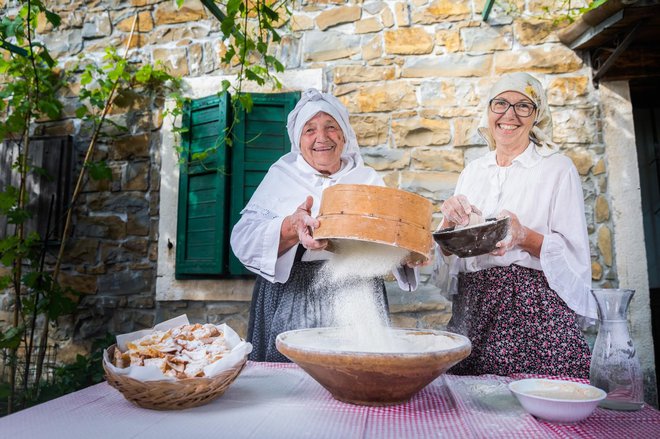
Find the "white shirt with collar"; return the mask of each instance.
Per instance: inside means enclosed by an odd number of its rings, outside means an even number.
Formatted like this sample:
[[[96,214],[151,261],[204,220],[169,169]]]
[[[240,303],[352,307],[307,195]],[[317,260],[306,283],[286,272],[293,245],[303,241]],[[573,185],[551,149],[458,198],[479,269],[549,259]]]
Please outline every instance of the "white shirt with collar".
[[[590,250],[586,225],[582,187],[580,178],[574,165],[570,159],[560,154],[542,155],[531,142],[527,149],[512,161],[511,165],[502,167],[497,164],[494,150],[468,164],[460,176],[454,193],[466,196],[470,203],[482,211],[484,218],[495,217],[504,209],[517,215],[521,224],[543,235],[543,241],[539,259],[520,248],[514,247],[502,256],[484,255],[466,258],[444,257],[440,251],[436,251],[436,284],[453,294],[457,293],[457,277],[459,272],[473,272],[494,267],[514,264],[543,271],[550,286],[576,314],[597,319],[595,299],[591,296],[591,269]]]

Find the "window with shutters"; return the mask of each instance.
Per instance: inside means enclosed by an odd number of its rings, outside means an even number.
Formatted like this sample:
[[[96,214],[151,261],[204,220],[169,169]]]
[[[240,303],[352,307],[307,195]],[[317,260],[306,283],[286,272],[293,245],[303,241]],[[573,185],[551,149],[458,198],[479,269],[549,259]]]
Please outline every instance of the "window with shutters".
[[[183,122],[187,130],[182,139],[182,160],[179,177],[176,260],[175,274],[177,279],[239,276],[250,274],[234,256],[229,245],[230,230],[240,218],[240,213],[273,163],[291,149],[286,129],[286,118],[299,99],[299,92],[272,94],[252,93],[253,107],[251,111],[240,110],[236,123],[232,124],[230,97],[226,94],[193,100],[185,109]],[[232,145],[227,147],[225,137],[232,138]],[[200,155],[204,150],[210,153]]]
[[[73,143],[70,136],[52,136],[50,137],[33,137],[30,142],[29,149],[29,163],[32,169],[27,178],[26,187],[28,194],[28,206],[31,216],[25,223],[26,233],[37,232],[45,243],[58,244],[63,231],[66,212],[70,201],[72,185],[73,159]],[[19,153],[18,146],[12,142],[0,142],[0,176],[0,191],[4,191],[10,184],[18,188],[20,184],[18,172],[9,172],[16,161]],[[14,233],[14,224],[7,224],[7,216],[0,216],[0,239]]]

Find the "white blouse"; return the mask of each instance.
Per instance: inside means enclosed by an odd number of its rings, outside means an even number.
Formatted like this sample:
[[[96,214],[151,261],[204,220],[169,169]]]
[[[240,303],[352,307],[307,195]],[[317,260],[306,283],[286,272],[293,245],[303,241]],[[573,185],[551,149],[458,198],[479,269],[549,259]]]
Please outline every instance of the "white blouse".
[[[582,186],[577,170],[570,159],[560,154],[541,156],[531,142],[529,147],[507,167],[497,166],[495,150],[469,164],[460,175],[454,194],[466,195],[470,203],[482,211],[484,218],[495,217],[504,209],[517,215],[521,224],[543,235],[543,241],[539,259],[517,246],[501,256],[486,255],[464,258],[453,256],[446,257],[436,249],[436,265],[435,276],[436,284],[452,294],[457,293],[457,278],[459,272],[473,272],[498,266],[507,266],[514,264],[543,271],[550,287],[561,297],[570,308],[580,315],[596,319],[597,315],[595,301],[591,295],[591,269],[590,250],[585,218]]]

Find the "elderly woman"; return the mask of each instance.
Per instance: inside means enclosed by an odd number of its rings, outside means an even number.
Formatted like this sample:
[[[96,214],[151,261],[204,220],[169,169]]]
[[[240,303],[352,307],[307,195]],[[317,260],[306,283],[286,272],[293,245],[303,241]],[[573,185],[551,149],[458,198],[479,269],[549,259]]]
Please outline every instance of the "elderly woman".
[[[471,355],[452,369],[453,374],[498,374],[527,373],[589,377],[590,352],[578,323],[578,315],[596,319],[595,302],[590,294],[591,278],[590,252],[585,219],[581,181],[572,161],[558,152],[551,140],[552,124],[545,93],[539,81],[524,72],[504,76],[493,85],[479,132],[493,151],[468,164],[460,176],[453,196],[442,204],[443,221],[439,228],[466,225],[471,214],[481,214],[485,217],[510,216],[510,233],[491,254],[458,259],[455,255],[438,254],[437,284],[453,295],[453,314],[447,329],[469,336],[473,347]]]
[[[332,292],[315,282],[316,276],[331,253],[325,250],[328,241],[313,239],[313,229],[320,225],[316,218],[323,189],[336,184],[363,184],[384,186],[383,181],[374,170],[365,166],[359,152],[356,135],[350,124],[347,110],[334,96],[311,89],[304,92],[301,99],[288,117],[287,128],[292,151],[279,159],[271,168],[242,212],[242,217],[232,231],[231,246],[238,259],[250,270],[258,275],[253,293],[247,339],[254,345],[249,358],[254,361],[289,361],[275,348],[275,337],[286,330],[329,325],[332,305],[328,303]],[[402,288],[411,290],[417,287],[417,271],[408,267],[400,267],[395,274]],[[384,285],[381,279],[372,283],[377,302],[384,310],[387,306]]]

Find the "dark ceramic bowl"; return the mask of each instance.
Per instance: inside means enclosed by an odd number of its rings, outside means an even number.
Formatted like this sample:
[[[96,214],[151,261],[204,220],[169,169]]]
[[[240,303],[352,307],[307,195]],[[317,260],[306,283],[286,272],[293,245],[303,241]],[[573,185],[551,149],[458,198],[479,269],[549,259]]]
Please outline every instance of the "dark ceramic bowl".
[[[496,244],[505,238],[508,232],[510,223],[510,218],[506,217],[500,219],[490,218],[480,225],[468,227],[460,229],[450,228],[441,230],[432,234],[434,239],[440,246],[445,251],[456,255],[462,258],[476,256],[486,254],[496,249]]]
[[[276,340],[277,349],[294,362],[331,393],[334,398],[344,402],[361,405],[389,405],[405,402],[443,373],[470,354],[471,344],[469,339],[461,335],[443,331],[387,328],[385,341],[394,343],[393,348],[376,348],[371,342],[366,346],[354,345],[345,329],[328,327],[293,330],[279,334]]]

